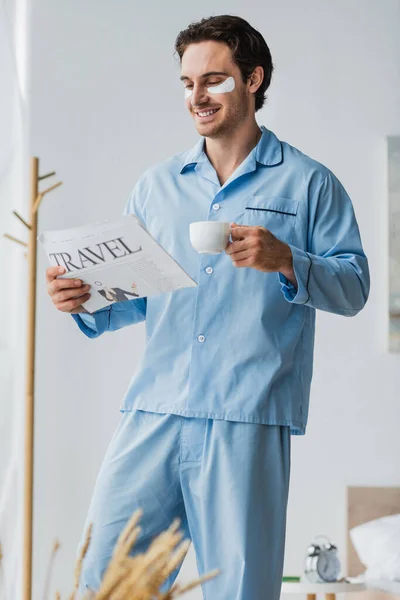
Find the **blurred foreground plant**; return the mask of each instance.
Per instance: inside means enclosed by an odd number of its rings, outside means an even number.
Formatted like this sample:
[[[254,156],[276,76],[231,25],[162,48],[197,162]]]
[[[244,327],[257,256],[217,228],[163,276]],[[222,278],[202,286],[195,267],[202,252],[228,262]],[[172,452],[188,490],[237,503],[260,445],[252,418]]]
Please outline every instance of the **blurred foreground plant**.
[[[133,515],[119,537],[114,549],[112,557],[106,570],[99,591],[89,591],[84,595],[83,600],[171,600],[198,586],[202,583],[216,576],[219,571],[215,570],[188,584],[183,586],[176,584],[169,591],[164,593],[160,592],[160,588],[172,572],[180,565],[187,553],[190,543],[189,539],[182,541],[182,534],[178,530],[180,523],[180,519],[175,519],[169,528],[155,537],[145,553],[138,553],[133,557],[129,555],[141,531],[138,523],[143,513],[140,508]],[[90,543],[92,527],[90,524],[75,570],[75,587],[68,600],[77,600],[77,594],[82,568],[82,564]],[[55,600],[61,600],[61,596],[57,592]]]

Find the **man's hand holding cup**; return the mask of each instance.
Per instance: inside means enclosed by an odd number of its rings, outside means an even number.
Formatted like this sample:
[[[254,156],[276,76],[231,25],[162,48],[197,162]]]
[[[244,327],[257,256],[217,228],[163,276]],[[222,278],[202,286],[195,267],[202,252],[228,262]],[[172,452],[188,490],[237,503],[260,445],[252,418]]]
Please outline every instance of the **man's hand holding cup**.
[[[218,254],[224,251],[231,257],[233,266],[238,268],[243,267],[253,268],[265,272],[280,272],[297,288],[297,282],[293,267],[293,259],[291,250],[289,246],[275,237],[268,229],[260,226],[245,226],[232,223],[215,221],[191,222],[190,229],[190,239],[193,247],[201,254]]]
[[[250,267],[265,272],[280,272],[286,276],[290,281],[294,276],[292,254],[289,246],[275,237],[269,230],[259,226],[243,226],[232,223],[231,235],[232,241],[228,245],[225,251],[230,256],[235,267]]]

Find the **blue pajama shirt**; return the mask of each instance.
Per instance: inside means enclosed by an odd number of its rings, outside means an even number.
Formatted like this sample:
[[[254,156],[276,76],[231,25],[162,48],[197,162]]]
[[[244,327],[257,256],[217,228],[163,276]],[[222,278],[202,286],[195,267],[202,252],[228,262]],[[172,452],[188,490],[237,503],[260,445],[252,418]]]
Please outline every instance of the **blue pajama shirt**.
[[[317,309],[345,316],[355,316],[364,306],[369,294],[369,270],[351,200],[339,180],[329,169],[278,138],[262,125],[262,135],[258,143],[222,186],[204,150],[205,138],[200,138],[194,147],[146,170],[133,189],[124,212],[135,213],[153,236],[197,283],[197,287],[113,304],[92,314],[71,315],[89,338],[146,320],[146,348],[121,404],[121,413],[143,411],[165,415],[172,428],[184,418],[198,420],[198,427],[213,420],[226,422],[226,428],[238,423],[247,433],[249,424],[277,426],[293,435],[303,435],[306,430],[313,365],[315,314]],[[290,247],[297,284],[296,288],[280,273],[265,273],[252,268],[235,267],[226,253],[213,256],[197,254],[189,242],[189,224],[194,221],[224,221],[265,228]],[[249,473],[234,473],[241,490],[258,490],[259,479],[249,479]],[[287,464],[277,463],[276,468],[281,468],[286,474]],[[251,598],[244,593],[226,598]],[[226,499],[222,493],[214,500],[223,503]],[[225,527],[234,528],[236,524],[227,522]]]

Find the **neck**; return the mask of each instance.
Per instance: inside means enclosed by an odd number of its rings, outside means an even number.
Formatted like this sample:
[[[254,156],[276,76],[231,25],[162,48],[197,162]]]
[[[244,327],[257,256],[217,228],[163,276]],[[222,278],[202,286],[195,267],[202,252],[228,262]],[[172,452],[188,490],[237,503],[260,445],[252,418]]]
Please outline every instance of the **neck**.
[[[260,128],[254,118],[250,124],[246,122],[240,127],[220,137],[214,138],[206,138],[205,145],[205,151],[210,161],[220,178],[227,179],[234,170],[241,164],[251,151],[257,144],[261,137],[262,133]]]

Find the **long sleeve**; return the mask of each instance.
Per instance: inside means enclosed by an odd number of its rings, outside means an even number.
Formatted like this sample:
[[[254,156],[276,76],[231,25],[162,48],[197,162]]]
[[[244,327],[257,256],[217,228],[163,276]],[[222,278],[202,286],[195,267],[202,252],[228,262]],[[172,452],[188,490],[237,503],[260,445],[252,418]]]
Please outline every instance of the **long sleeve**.
[[[308,227],[308,251],[289,245],[292,251],[294,272],[298,283],[297,289],[280,273],[278,274],[282,291],[287,301],[346,316],[356,315],[364,306],[369,295],[370,281],[368,262],[362,247],[359,230],[351,201],[340,181],[329,171],[310,203]]]
[[[107,331],[114,331],[126,326],[138,323],[145,320],[146,314],[147,298],[139,298],[137,299],[115,303],[107,307],[101,309],[91,314],[81,313],[72,315],[82,332],[90,338],[95,338]]]
[[[114,331],[124,327],[144,321],[146,318],[147,298],[142,297],[114,303],[95,312],[90,314],[85,313],[73,314],[71,315],[82,332],[90,338],[95,338],[107,331]],[[146,197],[146,191],[144,185],[144,176],[136,184],[127,201],[123,215],[134,214],[145,224],[143,204]]]

